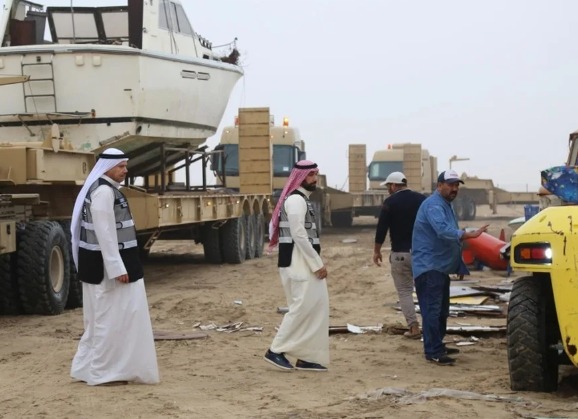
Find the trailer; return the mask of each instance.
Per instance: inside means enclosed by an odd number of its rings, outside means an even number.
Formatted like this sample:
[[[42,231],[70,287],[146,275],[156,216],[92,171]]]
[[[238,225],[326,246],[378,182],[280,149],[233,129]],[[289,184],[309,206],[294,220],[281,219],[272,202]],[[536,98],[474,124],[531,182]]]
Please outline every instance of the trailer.
[[[72,261],[70,245],[70,219],[76,197],[95,162],[95,153],[76,151],[60,137],[57,125],[53,125],[50,138],[38,143],[14,141],[0,145],[0,314],[60,314],[66,308],[82,306],[82,288]],[[217,152],[201,148],[166,146],[163,142],[146,144],[126,152],[129,157],[129,172],[123,189],[134,216],[141,255],[146,256],[156,240],[189,240],[202,245],[207,263],[238,263],[263,255],[266,226],[271,214],[271,194],[254,192],[248,193],[232,192],[217,184],[208,184],[206,171],[210,160]],[[193,185],[189,176],[199,165],[202,169],[202,183]],[[246,172],[253,182],[266,183],[268,177],[261,174]],[[105,146],[122,148],[123,137]],[[184,182],[177,182],[179,170],[185,172]],[[266,144],[269,138],[261,135],[261,142]]]

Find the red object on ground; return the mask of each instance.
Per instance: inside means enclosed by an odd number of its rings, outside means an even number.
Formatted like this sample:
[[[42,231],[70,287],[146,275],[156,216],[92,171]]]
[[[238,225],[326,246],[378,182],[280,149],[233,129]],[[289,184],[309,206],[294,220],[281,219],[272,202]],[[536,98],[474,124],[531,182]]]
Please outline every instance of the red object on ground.
[[[462,255],[466,264],[471,264],[475,261],[468,262],[467,257],[470,261],[473,255],[473,259],[494,270],[507,270],[508,266],[508,261],[500,257],[500,249],[507,243],[486,233],[482,233],[479,237],[465,240]]]

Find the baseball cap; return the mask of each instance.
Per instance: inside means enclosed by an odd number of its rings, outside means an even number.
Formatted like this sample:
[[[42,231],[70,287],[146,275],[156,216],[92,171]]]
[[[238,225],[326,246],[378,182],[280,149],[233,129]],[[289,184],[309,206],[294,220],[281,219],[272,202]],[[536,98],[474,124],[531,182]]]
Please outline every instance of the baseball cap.
[[[449,169],[451,170],[446,170],[440,173],[438,177],[438,183],[443,182],[441,183],[446,183],[451,184],[459,182],[459,183],[464,184],[464,183],[460,178],[458,174],[455,170]]]
[[[402,172],[391,172],[387,177],[385,181],[380,184],[380,186],[384,186],[388,184],[407,184],[407,180],[405,176]]]

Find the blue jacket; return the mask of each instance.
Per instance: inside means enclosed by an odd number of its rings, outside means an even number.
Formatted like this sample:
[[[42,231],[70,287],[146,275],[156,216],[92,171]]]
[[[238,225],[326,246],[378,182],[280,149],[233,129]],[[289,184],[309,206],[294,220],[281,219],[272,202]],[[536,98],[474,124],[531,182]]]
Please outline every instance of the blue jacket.
[[[412,270],[414,279],[425,272],[434,270],[445,274],[468,273],[462,260],[461,251],[461,241],[464,231],[459,229],[456,217],[450,203],[443,198],[437,190],[427,198],[419,208],[413,230],[412,245]]]

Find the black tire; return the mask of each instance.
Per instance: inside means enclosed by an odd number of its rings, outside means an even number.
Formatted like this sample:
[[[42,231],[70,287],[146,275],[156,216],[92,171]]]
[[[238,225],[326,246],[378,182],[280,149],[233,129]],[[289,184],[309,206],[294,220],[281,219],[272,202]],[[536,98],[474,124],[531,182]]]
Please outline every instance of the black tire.
[[[347,228],[352,226],[353,216],[352,218],[352,213],[349,211],[342,211],[340,212],[332,212],[331,214],[331,218],[332,226],[334,227],[338,227]]]
[[[240,218],[229,219],[221,229],[221,241],[224,261],[228,263],[237,264],[242,263],[245,259],[247,250],[246,247],[246,226],[244,217],[238,217]]]
[[[69,290],[70,268],[69,248],[65,233],[58,222],[50,221],[34,221],[26,224],[21,234],[17,259],[17,267],[18,283],[22,305],[25,313],[30,314],[54,315],[62,313],[66,305]]]
[[[464,220],[464,203],[461,198],[457,198],[452,202],[452,206],[454,210],[456,217],[457,220]]]
[[[203,245],[205,260],[208,263],[215,264],[219,264],[223,263],[223,258],[222,254],[219,228],[215,228],[215,223],[207,223],[203,226],[202,235]]]
[[[265,239],[265,220],[264,215],[260,213],[260,214],[255,215],[255,233],[254,237],[255,241],[255,258],[259,258],[263,256],[264,251]]]
[[[78,308],[83,306],[83,290],[82,284],[77,275],[77,270],[72,256],[71,241],[71,233],[70,229],[71,223],[70,221],[59,221],[60,224],[65,234],[69,247],[69,259],[70,263],[69,284],[69,290],[66,305],[66,309],[71,309]]]
[[[474,200],[467,198],[463,200],[463,205],[464,209],[463,212],[464,220],[470,221],[475,219],[476,213],[476,204]]]
[[[22,305],[20,301],[17,278],[12,268],[13,264],[11,254],[2,254],[0,257],[0,314],[7,315],[16,315],[22,313]]]
[[[243,217],[246,227],[246,260],[254,259],[255,255],[255,245],[256,247],[255,239],[256,227],[255,223],[256,223],[254,215],[247,215]]]
[[[550,278],[543,276],[521,277],[514,283],[509,303],[507,327],[507,347],[511,389],[515,391],[529,391],[550,392],[557,390],[559,364],[557,350],[552,347],[561,339],[555,309]]]

